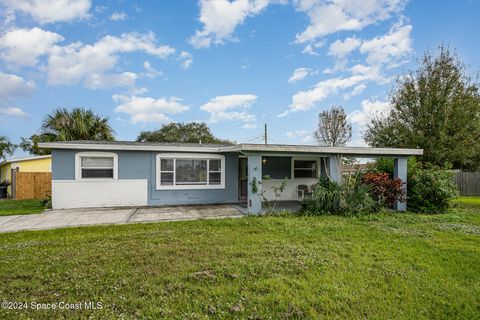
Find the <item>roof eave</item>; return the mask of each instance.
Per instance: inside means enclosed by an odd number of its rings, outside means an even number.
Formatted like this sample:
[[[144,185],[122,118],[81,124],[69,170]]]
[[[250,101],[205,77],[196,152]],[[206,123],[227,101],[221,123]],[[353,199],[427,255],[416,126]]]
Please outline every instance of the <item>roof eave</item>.
[[[222,151],[256,152],[271,152],[294,153],[304,153],[327,154],[341,154],[345,155],[368,156],[418,156],[423,155],[423,149],[390,148],[380,148],[358,147],[327,147],[311,146],[289,145],[265,145],[241,144],[233,147],[223,148]]]
[[[246,144],[241,144],[230,146],[209,147],[197,146],[196,147],[190,146],[141,145],[113,144],[92,144],[62,143],[49,142],[45,143],[39,143],[38,146],[42,148],[59,149],[101,150],[121,150],[144,151],[183,152],[251,152],[255,153],[259,152],[278,153],[292,153],[331,154],[352,155],[360,157],[403,156],[418,156],[423,155],[423,149],[385,148],[353,147],[325,147],[313,146],[291,145],[268,145]]]
[[[220,148],[206,147],[195,147],[187,146],[183,147],[175,146],[169,146],[141,145],[135,145],[105,144],[81,144],[71,143],[73,144],[65,143],[40,143],[37,145],[41,148],[56,149],[70,149],[93,150],[109,150],[142,151],[167,151],[200,152],[220,152]]]

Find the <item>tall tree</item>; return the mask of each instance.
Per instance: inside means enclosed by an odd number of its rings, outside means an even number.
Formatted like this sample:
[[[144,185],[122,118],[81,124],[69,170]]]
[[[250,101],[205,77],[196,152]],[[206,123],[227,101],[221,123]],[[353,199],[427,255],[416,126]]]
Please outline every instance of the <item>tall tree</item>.
[[[342,106],[334,106],[329,110],[322,111],[319,115],[319,120],[317,129],[314,134],[320,146],[344,146],[351,139],[352,133],[352,126],[348,123],[346,114]]]
[[[191,122],[189,123],[171,123],[164,125],[159,129],[154,131],[142,131],[137,138],[137,141],[146,142],[167,142],[190,143],[200,143],[228,144],[233,143],[227,140],[223,140],[215,137],[205,122]]]
[[[6,160],[7,156],[12,155],[15,149],[16,149],[16,145],[15,145],[12,143],[10,141],[7,137],[3,136],[0,136],[0,161]]]
[[[95,115],[91,109],[75,108],[70,111],[65,108],[55,110],[44,119],[39,133],[35,134],[28,138],[23,138],[20,147],[25,151],[35,154],[49,154],[48,150],[38,148],[38,143],[43,142],[64,141],[83,140],[114,141],[113,130],[108,123],[108,118],[102,117]]]
[[[376,147],[391,147],[424,148],[423,160],[440,166],[450,161],[454,168],[473,170],[478,169],[480,165],[480,105],[479,84],[468,75],[465,65],[460,61],[456,53],[443,46],[439,46],[438,53],[435,57],[428,51],[424,54],[417,69],[399,78],[390,96],[391,109],[386,116],[373,118],[367,126],[364,136],[365,141],[370,145]]]

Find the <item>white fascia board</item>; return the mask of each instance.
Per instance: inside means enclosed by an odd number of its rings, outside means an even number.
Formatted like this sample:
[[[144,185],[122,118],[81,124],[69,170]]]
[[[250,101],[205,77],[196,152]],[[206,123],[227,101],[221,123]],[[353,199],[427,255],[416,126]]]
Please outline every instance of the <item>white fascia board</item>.
[[[103,144],[79,144],[57,143],[39,143],[38,146],[42,148],[59,149],[70,149],[93,150],[115,150],[158,151],[186,152],[220,152],[220,148],[208,147],[190,147],[168,146],[141,145]]]
[[[327,147],[311,146],[289,145],[265,145],[245,144],[241,144],[236,146],[221,148],[221,151],[225,152],[229,151],[252,152],[266,152],[297,153],[306,153],[329,154],[353,155],[362,156],[404,156],[423,155],[423,149],[386,148],[353,147]]]

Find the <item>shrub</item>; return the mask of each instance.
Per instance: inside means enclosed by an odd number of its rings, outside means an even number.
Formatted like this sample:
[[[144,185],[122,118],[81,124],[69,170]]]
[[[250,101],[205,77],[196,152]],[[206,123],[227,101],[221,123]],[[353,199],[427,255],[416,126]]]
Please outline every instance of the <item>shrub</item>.
[[[452,200],[458,196],[457,188],[453,180],[454,172],[450,171],[449,163],[443,168],[436,167],[427,164],[422,166],[414,157],[408,159],[407,194],[407,210],[419,213],[445,213],[452,205]],[[393,174],[393,159],[379,159],[369,168],[369,172],[387,172],[392,178]]]
[[[445,213],[452,205],[452,200],[458,196],[458,190],[453,180],[454,172],[436,167],[429,167],[417,170],[408,183],[408,208],[410,211],[422,213]]]
[[[316,185],[313,193],[302,201],[300,213],[311,215],[333,214],[338,215],[358,215],[371,213],[378,209],[375,200],[369,194],[370,190],[368,186],[357,184],[356,183],[340,185],[337,183],[324,178],[321,178]]]
[[[52,209],[52,198],[50,193],[48,193],[48,195],[47,193],[42,201],[42,204],[45,208],[50,209]]]
[[[392,207],[395,201],[406,201],[406,193],[404,189],[402,180],[398,178],[394,179],[390,178],[389,174],[384,172],[367,172],[363,175],[361,180],[363,184],[371,186],[370,195],[380,204],[378,205],[386,206],[390,208]]]

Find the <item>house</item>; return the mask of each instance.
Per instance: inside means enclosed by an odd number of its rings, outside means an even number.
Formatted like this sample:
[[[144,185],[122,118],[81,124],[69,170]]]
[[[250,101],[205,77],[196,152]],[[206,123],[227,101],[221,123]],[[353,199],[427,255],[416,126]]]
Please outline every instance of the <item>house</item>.
[[[16,170],[20,172],[51,172],[52,168],[52,162],[51,155],[46,155],[44,156],[36,156],[20,158],[12,159],[7,160],[0,163],[0,184],[5,183],[11,184],[12,181],[12,170]],[[11,185],[7,186],[7,193],[11,196]]]
[[[282,145],[240,144],[232,145],[164,143],[72,141],[64,142],[39,143],[39,147],[52,149],[52,201],[54,209],[89,207],[132,206],[149,206],[195,204],[236,203],[243,201],[247,204],[249,213],[259,213],[261,209],[261,201],[258,190],[256,193],[251,184],[256,184],[259,189],[264,188],[268,197],[273,197],[271,187],[287,177],[289,182],[280,200],[298,200],[297,185],[313,185],[320,176],[327,176],[336,181],[341,181],[340,165],[342,156],[367,158],[384,157],[391,157],[395,159],[395,176],[406,182],[408,156],[423,155],[422,149],[405,149],[350,147],[327,147],[296,145]],[[396,210],[406,210],[406,203],[396,203]],[[265,175],[269,175],[271,179],[258,184]]]
[[[368,168],[369,164],[370,163],[355,163],[353,164],[343,164],[341,170],[343,176],[347,176],[354,175],[359,172],[364,171]]]

